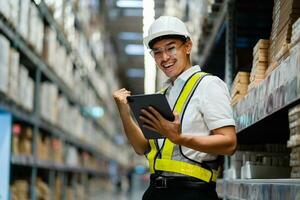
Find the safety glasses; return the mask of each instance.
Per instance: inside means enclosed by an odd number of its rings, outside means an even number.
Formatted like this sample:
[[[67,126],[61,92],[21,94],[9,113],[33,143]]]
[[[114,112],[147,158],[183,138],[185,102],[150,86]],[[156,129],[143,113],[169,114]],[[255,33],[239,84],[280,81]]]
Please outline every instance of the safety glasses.
[[[175,56],[178,49],[180,49],[185,43],[184,41],[182,44],[178,46],[175,44],[171,44],[161,48],[156,49],[152,49],[150,52],[151,56],[155,59],[162,59],[164,52],[169,56]]]

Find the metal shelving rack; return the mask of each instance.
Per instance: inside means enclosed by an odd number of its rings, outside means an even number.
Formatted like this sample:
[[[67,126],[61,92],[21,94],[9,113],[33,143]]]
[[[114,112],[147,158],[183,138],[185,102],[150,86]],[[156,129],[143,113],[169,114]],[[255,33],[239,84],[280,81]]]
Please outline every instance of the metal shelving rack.
[[[273,102],[283,98],[285,100],[277,103],[273,104],[271,108],[264,108],[263,112],[257,112],[260,108],[258,106],[259,102],[254,103],[252,111],[248,110],[243,113],[236,113],[237,132],[238,144],[256,144],[259,140],[261,144],[273,143],[281,143],[286,142],[289,136],[288,113],[288,109],[300,103],[300,69],[299,62],[297,66],[288,66],[283,64],[275,69],[262,83],[260,87],[254,88],[252,92],[258,95],[266,95],[261,93],[261,87],[264,85],[272,85],[271,91],[265,99],[272,98]],[[256,199],[298,199],[300,192],[300,179],[228,179],[225,177],[217,181],[217,190],[220,198],[225,199],[237,200]],[[224,76],[229,88],[231,87],[233,76],[237,71],[236,60],[236,40],[237,34],[236,23],[236,13],[239,10],[233,10],[235,3],[239,0],[223,0],[223,5],[213,23],[214,24],[208,37],[203,40],[208,41],[205,45],[204,50],[198,56],[197,62],[204,66],[213,55],[212,52],[217,34],[225,34],[225,74]],[[224,166],[225,171],[229,166],[229,157],[226,156]],[[284,72],[287,66],[291,69],[288,77]],[[277,81],[282,79],[283,76],[287,79],[283,82]],[[243,107],[243,102],[237,104]],[[241,101],[250,101],[244,99]],[[225,31],[221,27],[225,27]],[[284,91],[279,91],[283,88]]]
[[[31,172],[30,179],[30,197],[32,200],[36,199],[35,184],[39,169],[44,169],[49,171],[48,177],[49,181],[49,186],[52,190],[54,187],[54,181],[56,172],[62,179],[63,183],[63,191],[66,187],[66,173],[73,173],[79,176],[90,175],[94,177],[107,178],[109,176],[107,171],[96,170],[83,167],[69,166],[48,161],[37,160],[37,135],[39,134],[39,130],[45,130],[53,136],[58,138],[62,141],[66,141],[71,144],[90,153],[97,158],[104,159],[108,161],[113,159],[105,156],[100,150],[77,138],[46,121],[40,118],[40,91],[41,77],[42,75],[57,85],[60,91],[67,97],[68,101],[77,107],[81,108],[85,107],[73,94],[71,90],[61,79],[57,74],[53,72],[45,62],[30,48],[28,43],[22,37],[1,14],[0,15],[0,31],[22,55],[24,55],[29,62],[26,66],[29,70],[34,71],[34,80],[35,86],[33,111],[29,112],[21,108],[14,102],[10,100],[4,95],[0,93],[0,109],[11,113],[15,121],[20,121],[33,126],[32,156],[21,156],[11,155],[11,165],[20,166],[25,166],[29,167]],[[71,55],[74,55],[71,46],[56,22],[53,18],[44,2],[40,0],[40,3],[36,5],[47,23],[56,31],[59,40]],[[113,142],[112,136],[108,134],[106,129],[94,119],[91,119],[96,127],[104,132],[105,136],[109,138]],[[89,85],[95,92],[99,102],[103,102],[101,96],[95,89],[93,84],[88,80]],[[73,64],[78,67],[83,67],[80,60],[74,59]],[[88,183],[86,178],[83,178],[84,184],[88,188]],[[72,178],[72,186],[76,185],[76,183]],[[66,196],[62,194],[62,199],[66,199]],[[95,58],[98,66],[100,65]],[[49,199],[53,199],[52,195]]]

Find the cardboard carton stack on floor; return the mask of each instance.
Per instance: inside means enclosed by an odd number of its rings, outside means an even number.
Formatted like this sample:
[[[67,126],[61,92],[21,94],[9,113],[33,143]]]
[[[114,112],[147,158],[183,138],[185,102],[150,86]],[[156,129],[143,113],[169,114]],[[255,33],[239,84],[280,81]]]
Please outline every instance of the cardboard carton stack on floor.
[[[265,73],[267,69],[268,65],[268,56],[269,40],[260,39],[255,46],[253,50],[253,63],[250,76],[250,83],[248,87],[248,91],[257,86],[265,77]]]
[[[250,73],[249,72],[245,72],[239,71],[241,72],[238,72],[235,78],[232,86],[231,95],[232,101],[232,105],[234,105],[244,97],[247,93],[247,89],[248,89]]]
[[[292,167],[291,178],[300,178],[300,105],[297,106],[289,110],[289,122],[290,134],[290,138],[287,143],[287,147],[291,148],[290,161],[290,166]]]
[[[296,0],[275,0],[274,4],[273,13],[273,21],[270,41],[269,58],[269,67],[273,69],[283,60],[289,55],[289,47],[291,40],[292,29],[292,25],[300,16],[300,1]]]

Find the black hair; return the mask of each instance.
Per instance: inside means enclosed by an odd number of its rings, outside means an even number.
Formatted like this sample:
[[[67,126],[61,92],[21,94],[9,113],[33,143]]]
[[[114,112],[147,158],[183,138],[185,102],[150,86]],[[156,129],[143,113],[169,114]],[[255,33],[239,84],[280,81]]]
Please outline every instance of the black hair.
[[[151,49],[152,49],[155,43],[163,39],[178,39],[182,41],[183,42],[187,42],[189,39],[189,37],[181,35],[177,35],[174,34],[170,35],[165,35],[157,37],[151,40],[148,44],[150,48]]]

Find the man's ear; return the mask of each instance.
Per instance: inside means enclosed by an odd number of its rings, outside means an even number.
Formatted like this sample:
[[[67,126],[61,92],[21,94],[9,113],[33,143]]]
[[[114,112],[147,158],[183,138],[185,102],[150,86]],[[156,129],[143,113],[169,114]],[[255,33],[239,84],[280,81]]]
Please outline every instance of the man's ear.
[[[187,54],[191,54],[192,48],[193,45],[191,40],[188,40],[186,43],[186,48],[187,52],[186,50]]]

